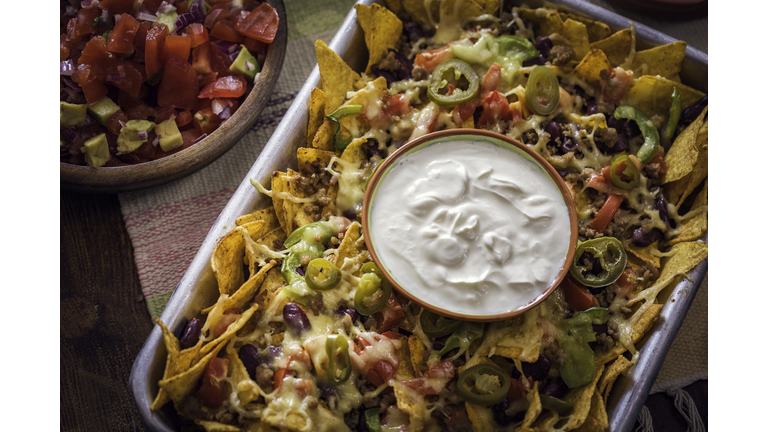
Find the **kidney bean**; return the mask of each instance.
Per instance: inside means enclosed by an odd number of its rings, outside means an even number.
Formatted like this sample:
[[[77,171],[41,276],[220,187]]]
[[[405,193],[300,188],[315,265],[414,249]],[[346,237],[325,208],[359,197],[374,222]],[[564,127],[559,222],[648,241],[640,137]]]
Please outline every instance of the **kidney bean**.
[[[510,404],[508,400],[504,399],[499,403],[492,405],[492,411],[495,422],[500,426],[505,427],[512,423],[515,418],[507,415],[506,411]]]
[[[565,152],[569,153],[570,152],[574,152],[578,147],[578,145],[576,141],[571,137],[562,136],[562,140],[561,149]]]
[[[265,364],[271,366],[277,358],[281,355],[282,351],[282,346],[269,345],[265,350],[264,355],[262,359]]]
[[[202,323],[200,319],[195,318],[190,321],[189,322],[184,333],[184,334],[180,340],[180,345],[182,349],[185,349],[194,346],[198,341],[200,337],[202,329]]]
[[[354,309],[348,308],[341,306],[339,306],[334,312],[335,315],[346,315],[350,316],[350,317],[353,322],[359,317],[359,313]]]
[[[331,396],[338,396],[338,392],[337,389],[329,385],[325,382],[321,380],[317,380],[316,384],[319,391],[322,397],[326,399]]]
[[[544,36],[536,41],[534,45],[537,50],[539,51],[542,56],[549,56],[550,52],[553,47],[553,43],[548,36]]]
[[[189,321],[188,319],[184,318],[182,320],[173,332],[175,337],[180,340],[183,336],[188,325]]]
[[[549,133],[552,140],[553,140],[561,135],[561,131],[560,127],[558,123],[553,121],[548,124],[546,129],[547,133]]]
[[[532,377],[536,381],[540,381],[546,378],[551,368],[551,360],[545,355],[541,354],[535,363],[529,363],[523,362],[522,365],[523,372],[526,377]],[[521,376],[520,372],[515,368],[512,373],[512,378],[517,379]]]
[[[424,29],[417,23],[413,21],[408,21],[404,27],[410,41],[413,42],[426,36]]]
[[[660,198],[655,201],[654,209],[658,211],[661,219],[667,226],[670,226],[670,220],[668,212],[666,203],[664,198]]]
[[[607,324],[592,324],[592,328],[595,333],[598,334],[603,334],[607,333],[608,328]]]
[[[294,303],[287,303],[283,309],[283,318],[288,328],[288,330],[296,334],[301,334],[311,329],[311,325],[306,314],[299,306]]]
[[[687,125],[693,122],[700,115],[703,110],[708,104],[708,97],[706,94],[704,97],[695,103],[684,110],[681,114],[678,125]]]
[[[568,391],[569,389],[561,377],[555,377],[547,381],[541,394],[542,394],[558,398],[562,398]]]
[[[650,231],[646,233],[641,227],[637,227],[633,232],[631,238],[631,242],[636,245],[642,247],[648,246],[654,242],[662,237],[662,232],[655,228]]]
[[[397,80],[395,76],[392,72],[385,70],[381,69],[376,65],[372,65],[371,68],[374,73],[379,77],[385,77],[386,80],[388,85],[390,85]]]
[[[251,344],[246,344],[241,347],[238,355],[240,359],[243,363],[251,379],[256,380],[256,368],[263,363],[262,361],[257,348]]]
[[[546,63],[546,59],[544,56],[540,55],[540,56],[534,59],[529,60],[525,60],[522,64],[523,67],[528,67],[538,65],[543,65]]]

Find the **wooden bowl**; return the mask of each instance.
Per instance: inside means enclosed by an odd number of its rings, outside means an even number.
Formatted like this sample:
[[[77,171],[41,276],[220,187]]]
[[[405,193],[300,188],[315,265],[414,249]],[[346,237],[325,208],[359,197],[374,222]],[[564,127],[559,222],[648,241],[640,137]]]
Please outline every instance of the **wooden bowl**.
[[[567,275],[574,257],[578,238],[578,230],[576,205],[567,186],[556,170],[540,155],[521,142],[500,134],[484,130],[470,129],[452,129],[428,134],[404,145],[384,160],[371,177],[363,201],[362,224],[366,246],[372,259],[392,285],[398,292],[423,307],[442,316],[468,321],[499,321],[519,315],[539,304],[552,293]],[[567,251],[562,267],[549,285],[531,301],[525,304],[499,308],[499,313],[473,314],[449,310],[433,304],[418,296],[398,283],[398,275],[393,274],[379,256],[371,231],[371,221],[378,185],[388,175],[403,156],[433,145],[455,140],[484,141],[507,150],[538,166],[551,179],[558,189],[567,209],[570,232]]]
[[[94,167],[60,163],[60,187],[64,189],[90,193],[112,193],[136,191],[162,185],[184,177],[197,171],[214,161],[236,144],[249,130],[267,103],[281,72],[287,44],[287,21],[283,0],[268,0],[267,2],[276,9],[279,17],[279,25],[274,41],[268,47],[264,67],[257,76],[252,90],[238,110],[214,132],[199,142],[183,150],[161,159],[134,165],[115,167]]]

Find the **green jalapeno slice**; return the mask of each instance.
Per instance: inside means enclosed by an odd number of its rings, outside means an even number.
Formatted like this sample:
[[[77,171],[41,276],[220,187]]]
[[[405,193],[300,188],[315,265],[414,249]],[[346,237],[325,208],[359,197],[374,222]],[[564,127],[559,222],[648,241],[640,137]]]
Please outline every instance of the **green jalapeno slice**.
[[[556,75],[552,70],[545,66],[536,66],[531,72],[525,90],[525,98],[527,106],[536,114],[546,116],[554,112],[559,104],[560,92],[560,88],[558,79]]]
[[[543,409],[554,411],[559,414],[563,415],[569,412],[573,407],[573,405],[558,398],[546,395],[540,395],[540,399],[541,403]]]
[[[362,112],[362,105],[349,105],[345,106],[342,106],[338,108],[333,112],[325,117],[336,123],[336,126],[334,134],[334,146],[336,151],[340,153],[350,144],[352,140],[343,138],[340,133],[340,125],[339,121],[342,117],[359,114]]]
[[[362,269],[363,274],[360,279],[357,289],[354,296],[355,309],[363,315],[369,316],[382,309],[387,303],[391,295],[392,287],[377,267],[372,263],[366,263]],[[376,294],[381,291],[380,295]]]
[[[659,150],[660,142],[658,130],[648,116],[640,110],[634,107],[626,105],[621,105],[614,110],[614,117],[617,119],[625,119],[635,121],[639,128],[644,139],[644,143],[638,151],[636,156],[644,164],[654,157]]]
[[[456,59],[450,59],[438,65],[432,73],[428,89],[428,97],[439,106],[448,107],[457,106],[468,102],[474,99],[477,95],[479,91],[480,83],[479,77],[472,67],[464,61]]]
[[[422,312],[419,319],[422,330],[428,337],[435,338],[448,335],[454,332],[462,323],[461,321],[445,317],[425,309]]]
[[[332,385],[338,385],[343,383],[351,376],[352,367],[349,352],[349,346],[347,338],[341,334],[332,334],[327,336],[325,347],[328,359],[327,378]]]
[[[682,102],[680,93],[677,87],[674,87],[671,99],[671,103],[669,120],[665,130],[664,131],[664,139],[666,143],[670,143],[673,137],[682,112]]]
[[[381,432],[380,417],[379,408],[370,408],[365,411],[365,422],[369,432]]]
[[[456,390],[457,395],[466,401],[481,406],[489,406],[500,402],[506,398],[510,385],[510,377],[504,371],[494,364],[486,363],[482,363],[471,367],[464,371],[460,376],[457,383]]]
[[[619,240],[613,237],[602,237],[581,242],[577,247],[573,262],[569,272],[577,281],[589,287],[596,288],[608,286],[616,281],[622,274],[626,266],[627,260],[627,256],[622,244]],[[587,267],[582,261],[584,253],[590,253],[594,261],[599,264],[601,271],[594,275],[594,267],[587,269]]]
[[[291,233],[283,244],[291,250],[283,260],[281,267],[281,273],[288,285],[282,289],[288,297],[304,306],[308,306],[312,295],[306,280],[304,276],[300,275],[297,271],[305,257],[312,260],[321,256],[324,250],[323,244],[328,241],[337,232],[332,223],[320,221],[305,225]]]
[[[327,260],[322,258],[316,258],[309,263],[305,272],[305,280],[308,286],[313,290],[322,291],[333,289],[341,282],[341,272],[336,266]]]
[[[613,158],[610,170],[611,184],[619,188],[625,190],[630,190],[640,185],[641,175],[639,170],[629,157],[628,155],[618,155]]]

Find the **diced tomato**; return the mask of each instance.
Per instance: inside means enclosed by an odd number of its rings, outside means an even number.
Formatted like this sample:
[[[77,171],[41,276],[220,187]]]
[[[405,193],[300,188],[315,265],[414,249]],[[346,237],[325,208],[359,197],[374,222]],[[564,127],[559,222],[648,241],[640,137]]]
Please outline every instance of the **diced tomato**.
[[[649,160],[647,164],[659,164],[659,174],[665,174],[669,168],[669,164],[664,161],[664,154],[665,152],[663,147],[659,147],[659,151]]]
[[[176,10],[178,14],[188,13],[189,9],[189,5],[188,1],[184,0],[180,1],[176,1],[175,4]]]
[[[201,98],[236,98],[242,96],[246,91],[247,83],[244,77],[240,75],[233,75],[219,78],[214,82],[205,87],[200,93],[198,97]]]
[[[406,114],[412,111],[413,109],[410,103],[410,99],[406,95],[402,94],[398,94],[396,95],[388,96],[385,101],[385,105],[384,112],[388,117],[397,116],[401,116]]]
[[[78,39],[84,36],[92,34],[94,20],[101,15],[98,7],[81,8],[76,15],[74,25],[75,35]]]
[[[480,99],[484,98],[488,93],[497,89],[500,83],[501,75],[500,66],[495,62],[489,69],[484,78],[483,81],[480,92]]]
[[[508,391],[507,400],[511,403],[526,396],[528,389],[522,381],[522,376],[517,379],[510,379],[510,387]]]
[[[381,332],[390,329],[399,322],[404,315],[402,308],[393,291],[389,299],[384,307],[379,311],[373,314],[373,316],[377,323],[376,331]]]
[[[162,107],[159,107],[154,110],[154,123],[160,123],[168,119],[177,115],[175,108],[172,106],[166,106]]]
[[[602,89],[601,93],[603,102],[611,104],[616,104],[620,102],[631,84],[632,78],[632,71],[625,71],[622,69],[610,68],[608,80],[601,80],[601,85]]]
[[[190,38],[191,42],[191,47],[194,48],[199,46],[205,42],[208,41],[209,37],[207,29],[203,25],[199,23],[191,23],[188,27],[184,29],[184,33]]]
[[[102,0],[98,5],[103,9],[107,9],[112,14],[129,14],[133,12],[133,6],[134,0]]]
[[[84,48],[78,61],[78,64],[87,64],[102,69],[106,67],[106,62],[113,58],[107,49],[106,42],[102,36],[95,36],[89,40]]]
[[[176,35],[168,35],[165,40],[162,56],[164,65],[171,55],[175,55],[184,61],[188,61],[191,48],[191,40],[189,37]]]
[[[208,85],[212,83],[217,80],[218,73],[214,72],[212,73],[205,74],[201,75],[198,75],[199,85],[203,88]],[[204,100],[206,100],[210,102],[209,98]],[[194,64],[193,67],[194,69]]]
[[[108,90],[102,78],[97,75],[90,65],[80,65],[72,76],[73,81],[77,83],[82,89],[87,102],[92,105],[97,102],[102,98],[107,95]]]
[[[217,129],[222,122],[215,113],[214,114],[211,108],[206,108],[195,113],[194,117],[194,121],[193,125],[195,130],[201,134],[203,133],[210,134]]]
[[[510,111],[510,106],[508,100],[502,94],[495,90],[482,99],[481,104],[483,108],[483,112],[478,121],[478,127],[482,128],[492,123],[501,119],[506,119]]]
[[[183,111],[179,113],[179,114],[176,118],[176,123],[178,128],[181,128],[185,126],[191,122],[193,117],[190,111]]]
[[[389,363],[383,360],[381,360],[374,363],[367,373],[367,380],[377,387],[387,382],[394,377],[395,373],[394,367]]]
[[[222,20],[226,20],[228,16],[229,12],[226,5],[222,4],[215,5],[207,12],[206,18],[204,22],[204,26],[209,29],[213,29],[216,23]]]
[[[140,23],[133,40],[133,46],[142,52],[144,52],[146,43],[146,37],[149,31],[152,27],[153,22],[145,21]]]
[[[134,17],[127,13],[125,13],[116,17],[116,23],[109,35],[109,40],[107,43],[107,48],[110,52],[123,53],[130,53],[133,47],[133,41],[140,23]]]
[[[455,107],[452,113],[452,118],[454,122],[459,127],[471,118],[473,117],[476,108],[477,102],[474,100],[464,104]]]
[[[234,309],[230,310],[226,310],[219,320],[212,326],[211,330],[211,334],[213,337],[217,337],[226,331],[229,326],[236,321],[240,317],[241,311],[240,309]]]
[[[199,74],[206,75],[212,73],[210,58],[210,41],[205,41],[204,43],[192,49],[192,68]],[[201,84],[201,86],[208,84]]]
[[[624,198],[622,195],[615,194],[611,194],[607,199],[592,221],[590,221],[587,227],[601,233],[605,230],[612,220]]]
[[[144,0],[142,4],[144,8],[145,8],[151,12],[152,14],[156,14],[158,9],[161,4],[163,0]]]
[[[62,43],[60,43],[60,61],[64,61],[68,59],[70,54],[70,48],[66,46]]]
[[[152,27],[147,34],[145,48],[145,57],[146,73],[149,78],[150,79],[156,75],[163,66],[162,57],[162,51],[165,44],[165,40],[169,32],[168,26],[161,24]]]
[[[213,357],[210,361],[204,373],[202,384],[198,392],[199,397],[208,408],[215,408],[220,406],[223,401],[223,393],[225,385],[229,361],[228,359]]]
[[[126,109],[125,112],[129,120],[146,120],[150,118],[153,114],[154,110],[150,107],[143,103],[140,103],[130,108]]]
[[[614,195],[626,196],[628,192],[614,187],[613,188],[610,177],[610,166],[608,166],[603,168],[601,174],[592,173],[588,181],[587,186],[603,193]]]
[[[150,132],[148,141],[144,143],[137,149],[133,152],[140,160],[145,161],[149,161],[153,160],[156,156],[158,147],[152,146],[152,142],[156,136]]]
[[[216,23],[210,32],[210,36],[227,41],[238,43],[243,42],[243,36],[237,32],[235,28],[231,22],[225,20],[221,20]]]
[[[259,41],[270,43],[274,40],[277,30],[279,22],[279,18],[276,10],[267,3],[263,3],[248,14],[244,19],[237,23],[236,30],[241,34]]]
[[[194,108],[196,104],[196,100],[199,89],[197,74],[187,61],[180,58],[172,53],[167,60],[162,78],[159,87],[157,99],[159,106],[174,106],[178,108],[190,110]]]
[[[125,123],[129,120],[127,116],[120,108],[109,118],[105,124],[106,128],[113,134],[118,137],[122,128],[121,122]]]
[[[408,141],[411,141],[426,134],[435,130],[440,111],[436,104],[430,102],[419,114],[416,124]]]
[[[212,71],[218,73],[219,78],[226,76],[232,75],[232,73],[229,69],[231,62],[228,56],[215,45],[211,43],[210,50],[210,63]]]
[[[402,334],[391,331],[385,331],[385,332],[381,334],[391,340],[399,340],[399,339],[404,336]]]
[[[616,282],[619,288],[617,295],[620,296],[625,296],[630,294],[634,290],[637,283],[637,275],[631,267],[627,267],[619,278]]]
[[[250,53],[254,55],[257,53],[266,53],[268,44],[251,38],[246,36],[243,41],[243,45],[247,48]]]
[[[582,311],[598,305],[596,298],[583,286],[572,278],[568,274],[560,285],[560,287],[566,301],[574,311]]]
[[[414,66],[423,66],[430,74],[441,63],[447,60],[454,58],[449,45],[447,45],[441,48],[424,52],[417,55],[414,60]]]
[[[107,82],[130,94],[131,96],[138,97],[143,80],[140,71],[130,62],[126,61],[116,60],[115,62],[111,63],[107,69],[107,74],[106,78]]]

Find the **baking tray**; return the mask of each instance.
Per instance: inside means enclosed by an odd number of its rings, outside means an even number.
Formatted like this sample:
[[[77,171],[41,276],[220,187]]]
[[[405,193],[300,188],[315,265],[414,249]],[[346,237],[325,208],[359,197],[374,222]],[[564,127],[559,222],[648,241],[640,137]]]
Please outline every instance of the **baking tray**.
[[[296,150],[306,143],[306,127],[308,119],[308,105],[311,89],[321,86],[318,68],[315,67],[259,157],[215,222],[185,274],[177,286],[160,318],[170,329],[175,330],[187,320],[197,316],[200,310],[214,303],[219,294],[209,260],[217,240],[234,226],[237,217],[268,206],[271,199],[258,193],[249,182],[252,178],[269,185],[272,172],[297,167]],[[675,337],[707,271],[706,259],[689,274],[691,280],[683,280],[672,289],[666,289],[661,295],[666,302],[659,319],[648,336],[639,345],[641,353],[639,361],[627,374],[616,381],[607,405],[611,431],[624,432],[631,430]],[[178,417],[170,404],[154,413],[149,408],[159,389],[157,383],[162,377],[167,355],[163,342],[160,328],[156,324],[133,364],[129,380],[129,385],[143,421],[150,431],[169,432],[178,430]],[[351,9],[329,46],[357,71],[363,70],[367,62],[367,51],[362,30],[357,22],[355,11]],[[606,23],[614,30],[629,27],[629,20],[591,4],[572,0],[525,2],[530,6],[554,5]],[[692,86],[706,92],[708,55],[688,46],[681,73],[682,80]],[[671,43],[674,39],[636,22],[638,46],[644,48]],[[363,0],[358,3],[371,4],[374,0]]]

